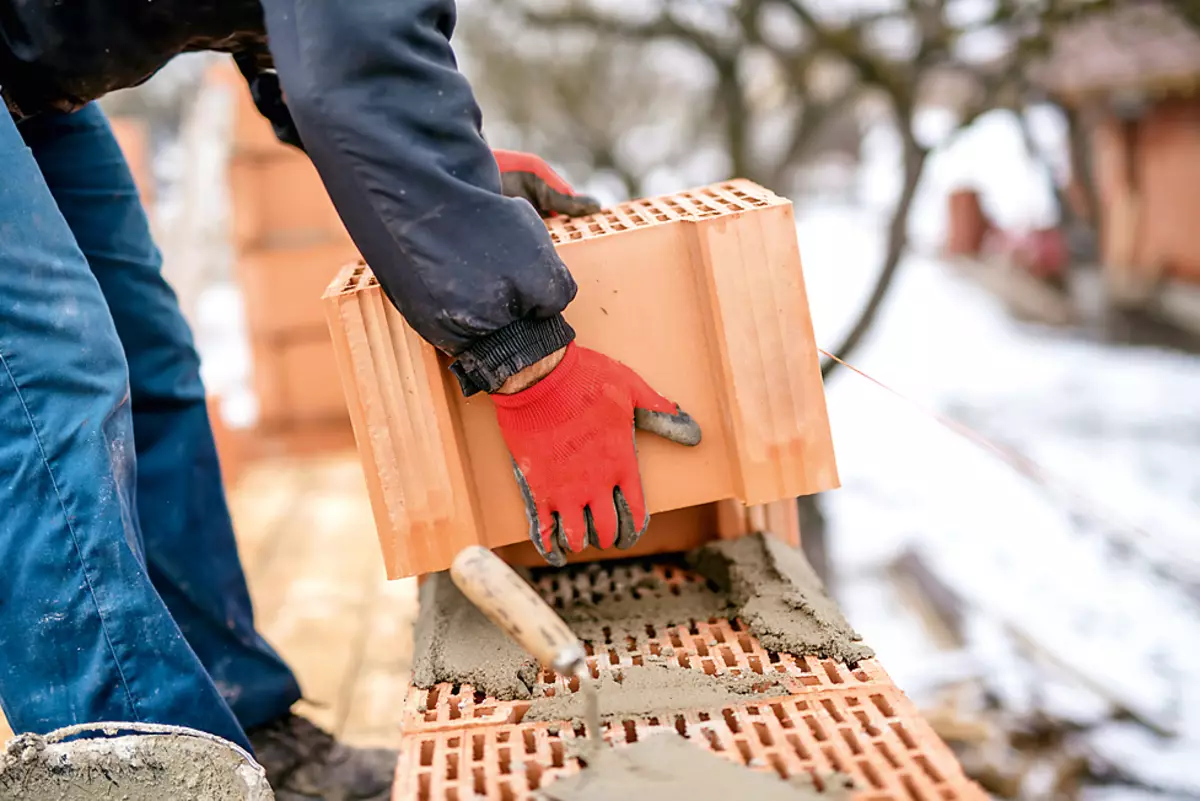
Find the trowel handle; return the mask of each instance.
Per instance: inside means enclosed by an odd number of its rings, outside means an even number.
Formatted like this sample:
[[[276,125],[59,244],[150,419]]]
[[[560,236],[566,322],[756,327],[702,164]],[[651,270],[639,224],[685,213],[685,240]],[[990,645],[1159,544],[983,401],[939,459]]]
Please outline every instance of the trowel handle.
[[[549,666],[561,674],[568,675],[586,666],[586,654],[581,643],[568,626],[528,583],[500,558],[484,547],[475,545],[465,548],[456,557],[450,569],[452,579],[458,588],[492,621],[544,665]]]

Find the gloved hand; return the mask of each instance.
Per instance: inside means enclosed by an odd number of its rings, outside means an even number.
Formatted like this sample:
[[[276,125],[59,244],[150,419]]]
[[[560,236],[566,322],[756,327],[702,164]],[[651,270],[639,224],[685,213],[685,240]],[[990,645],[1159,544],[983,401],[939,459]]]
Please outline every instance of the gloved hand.
[[[501,172],[502,191],[505,196],[523,198],[530,202],[543,218],[559,214],[571,217],[585,216],[599,211],[601,206],[594,198],[576,193],[564,179],[557,175],[543,159],[532,154],[505,150],[492,150]]]
[[[683,410],[657,393],[630,368],[599,353],[571,343],[558,366],[533,386],[510,395],[492,394],[500,429],[513,459],[515,472],[525,503],[532,542],[551,566],[565,565],[564,551],[580,552],[589,543],[600,549],[630,547],[640,538],[649,521],[636,454],[634,427],[654,433],[680,444],[694,446],[701,441],[701,429]]]

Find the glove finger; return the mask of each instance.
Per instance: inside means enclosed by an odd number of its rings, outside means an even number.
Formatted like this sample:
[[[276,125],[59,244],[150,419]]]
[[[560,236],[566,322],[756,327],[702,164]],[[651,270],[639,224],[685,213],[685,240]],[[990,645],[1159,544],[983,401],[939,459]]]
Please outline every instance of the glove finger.
[[[544,217],[550,214],[560,214],[570,217],[579,217],[593,214],[601,210],[601,205],[597,200],[587,195],[561,192],[546,183],[536,176],[529,176],[527,183],[533,204]]]
[[[634,408],[634,422],[637,429],[649,432],[685,446],[694,446],[700,443],[702,436],[700,426],[676,404],[674,413],[666,413],[643,408]]]
[[[588,535],[588,528],[585,515],[582,506],[575,506],[568,509],[560,509],[557,514],[562,528],[563,541],[567,550],[576,553],[583,551],[587,547]]]
[[[536,502],[524,474],[513,461],[513,469],[522,497],[529,528],[529,538],[539,553],[551,566],[558,567],[565,565],[566,560],[556,536],[557,528],[557,517],[552,513],[548,504]]]
[[[614,500],[601,498],[589,504],[585,511],[588,517],[588,541],[595,547],[599,549],[607,549],[612,547],[616,541],[618,526],[618,516]]]
[[[636,511],[633,506],[626,497],[622,487],[616,487],[614,491],[614,505],[618,523],[615,545],[618,549],[627,549],[633,546],[641,537],[649,523],[649,516],[644,509],[644,502],[640,506],[640,510]],[[640,482],[636,482],[638,489],[634,496],[640,496]]]

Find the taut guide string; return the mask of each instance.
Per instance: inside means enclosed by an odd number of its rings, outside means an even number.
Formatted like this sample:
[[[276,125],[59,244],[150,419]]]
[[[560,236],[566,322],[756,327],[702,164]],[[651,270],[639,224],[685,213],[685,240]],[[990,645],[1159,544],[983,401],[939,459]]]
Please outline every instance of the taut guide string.
[[[1150,540],[1150,535],[1141,527],[1118,519],[1110,510],[1102,509],[1094,499],[1068,486],[1037,463],[1014,449],[996,442],[962,423],[916,401],[822,348],[817,348],[818,352],[912,406],[954,433],[1001,460],[1021,475],[1046,490],[1060,494],[1073,502],[1073,511],[1105,524],[1112,534],[1122,537],[1121,530],[1131,535],[1128,539]],[[1194,597],[1200,592],[1200,588],[1194,580],[1180,576],[1169,566],[1160,564],[1146,556],[1155,572],[1182,583],[1186,592]]]

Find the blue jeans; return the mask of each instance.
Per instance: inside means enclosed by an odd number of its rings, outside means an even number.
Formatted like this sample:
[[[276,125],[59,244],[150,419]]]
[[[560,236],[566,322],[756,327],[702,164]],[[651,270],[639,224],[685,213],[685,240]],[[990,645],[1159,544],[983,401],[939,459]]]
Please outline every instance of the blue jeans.
[[[17,125],[0,109],[0,703],[14,731],[43,732],[74,723],[108,720],[155,722],[191,726],[249,747],[243,729],[283,716],[301,694],[291,670],[257,633],[223,488],[192,336],[168,285],[130,171],[101,111],[93,105],[73,114],[52,114]]]

